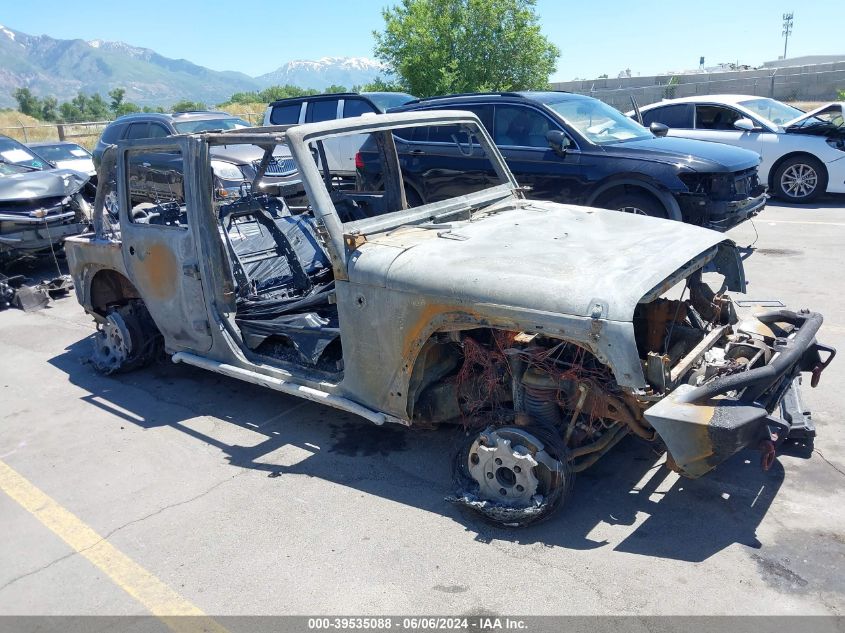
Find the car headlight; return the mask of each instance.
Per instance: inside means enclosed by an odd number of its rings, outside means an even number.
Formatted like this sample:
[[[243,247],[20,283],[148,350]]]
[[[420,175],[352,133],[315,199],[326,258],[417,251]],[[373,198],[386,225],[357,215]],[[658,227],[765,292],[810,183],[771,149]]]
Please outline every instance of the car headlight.
[[[210,163],[214,174],[221,179],[230,181],[235,180],[237,181],[244,180],[244,176],[240,169],[234,164],[218,160],[211,160]]]
[[[840,151],[845,151],[845,140],[841,139],[833,138],[829,138],[825,140],[829,146]]]

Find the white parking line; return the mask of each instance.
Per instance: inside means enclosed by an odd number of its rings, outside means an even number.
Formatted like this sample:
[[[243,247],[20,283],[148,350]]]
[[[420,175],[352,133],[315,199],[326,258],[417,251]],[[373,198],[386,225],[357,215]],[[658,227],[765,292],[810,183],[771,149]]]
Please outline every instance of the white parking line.
[[[783,224],[797,224],[814,225],[837,226],[845,226],[845,223],[832,222],[816,221],[798,221],[778,220],[773,221],[769,221],[768,224],[770,225]]]

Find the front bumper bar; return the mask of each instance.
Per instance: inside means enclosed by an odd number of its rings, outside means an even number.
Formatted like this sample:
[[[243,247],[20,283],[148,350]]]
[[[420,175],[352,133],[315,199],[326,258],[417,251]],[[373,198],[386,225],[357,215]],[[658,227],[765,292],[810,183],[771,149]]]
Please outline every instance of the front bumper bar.
[[[789,323],[795,327],[788,337],[776,338],[773,347],[775,353],[767,366],[719,377],[701,386],[681,385],[645,412],[645,416],[663,440],[679,472],[689,477],[699,477],[744,448],[758,446],[761,441],[780,443],[790,435],[806,437],[815,431],[801,403],[798,387],[801,372],[812,372],[812,386],[817,385],[821,372],[831,363],[836,349],[816,343],[815,336],[823,321],[819,313],[779,310],[755,316],[764,324]]]
[[[79,234],[85,231],[89,225],[87,221],[77,221],[76,212],[69,212],[56,216],[52,216],[46,219],[30,218],[4,215],[0,216],[0,253],[13,253],[22,254],[39,252],[61,244],[65,237]]]
[[[768,194],[763,193],[759,195],[737,202],[712,203],[707,210],[707,218],[704,223],[704,227],[719,231],[726,231],[763,211],[768,199]]]

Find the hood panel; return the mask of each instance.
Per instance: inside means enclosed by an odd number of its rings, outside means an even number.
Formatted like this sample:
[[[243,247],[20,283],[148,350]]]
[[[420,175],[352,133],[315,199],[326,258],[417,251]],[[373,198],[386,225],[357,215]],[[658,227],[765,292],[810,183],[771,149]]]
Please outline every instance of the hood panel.
[[[832,138],[845,138],[845,123],[843,119],[845,115],[845,102],[832,102],[810,111],[786,124],[785,129],[786,133],[825,136]],[[808,121],[809,119],[824,115],[830,115],[829,125]]]
[[[731,172],[743,170],[757,166],[760,162],[760,156],[752,151],[719,143],[676,137],[654,138],[630,141],[604,146],[605,152],[645,160],[655,160],[668,163],[683,165],[700,172],[710,173]]]
[[[89,178],[79,172],[66,169],[53,169],[41,171],[23,173],[0,177],[0,201],[11,202],[72,195],[80,190]]]
[[[802,115],[784,124],[784,128],[788,129],[800,123],[805,120],[822,114],[838,112],[841,117],[845,106],[845,102],[831,102],[805,113]]]
[[[437,296],[456,303],[492,303],[555,313],[589,317],[595,302],[606,306],[601,318],[629,322],[639,299],[689,261],[725,239],[716,232],[676,222],[606,210],[534,201],[517,203],[521,207],[474,221],[453,223],[450,228],[427,229],[420,227],[401,229],[369,239],[350,261],[349,276],[351,282],[378,285],[409,293]]]

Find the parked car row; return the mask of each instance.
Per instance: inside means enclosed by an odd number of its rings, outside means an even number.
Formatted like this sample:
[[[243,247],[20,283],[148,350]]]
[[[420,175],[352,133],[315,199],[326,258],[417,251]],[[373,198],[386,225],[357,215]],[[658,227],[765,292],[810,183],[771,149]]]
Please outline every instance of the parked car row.
[[[830,104],[809,114],[768,98],[726,95],[667,100],[625,115],[596,99],[566,92],[523,92],[455,95],[420,99],[405,93],[350,93],[315,95],[278,100],[266,106],[264,126],[287,126],[393,112],[462,110],[474,113],[489,132],[520,185],[536,199],[592,206],[680,221],[724,231],[758,214],[766,205],[767,189],[788,201],[808,202],[824,191],[845,193],[845,134],[841,104]],[[34,170],[70,169],[96,181],[95,168],[107,147],[134,139],[164,139],[174,135],[248,129],[246,120],[221,112],[130,113],[107,125],[92,154],[72,142],[34,143],[24,149],[0,151],[5,166],[29,163]],[[477,148],[445,133],[415,131],[394,136],[408,202],[415,207],[483,187],[495,174],[477,169]],[[256,178],[264,152],[258,146],[213,146],[212,175],[216,196],[235,196],[242,187],[277,187],[292,203],[303,200],[304,188],[289,151],[280,144],[264,169],[261,183]],[[321,143],[321,158],[335,177],[362,191],[384,187],[374,140],[367,146],[362,135],[347,135]],[[158,184],[137,189],[153,199],[134,198],[133,205],[150,204],[166,199],[184,199],[172,184],[171,157],[160,153],[142,162],[129,162],[136,181]],[[5,253],[33,253],[14,237],[4,239]],[[18,229],[0,224],[0,233]]]

